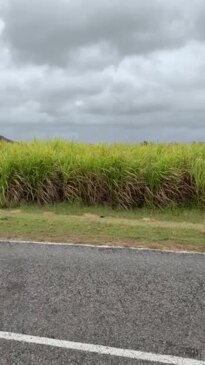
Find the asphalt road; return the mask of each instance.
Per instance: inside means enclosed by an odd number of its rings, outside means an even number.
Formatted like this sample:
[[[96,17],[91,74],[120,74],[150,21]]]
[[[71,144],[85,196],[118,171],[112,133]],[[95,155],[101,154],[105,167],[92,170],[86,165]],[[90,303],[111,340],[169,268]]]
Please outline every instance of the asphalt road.
[[[182,357],[192,359],[205,360],[205,255],[165,253],[124,249],[114,249],[51,245],[19,244],[10,244],[5,242],[0,244],[0,331],[107,346]],[[114,356],[94,354],[86,352],[0,339],[0,365],[88,365],[100,364],[125,365],[137,364],[150,365],[159,363],[132,359],[128,359]]]

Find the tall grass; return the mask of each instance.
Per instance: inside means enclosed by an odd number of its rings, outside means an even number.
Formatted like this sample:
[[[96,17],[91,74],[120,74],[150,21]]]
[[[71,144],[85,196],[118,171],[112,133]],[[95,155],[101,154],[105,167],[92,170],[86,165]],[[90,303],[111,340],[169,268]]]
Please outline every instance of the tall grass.
[[[111,146],[105,145],[88,145],[57,140],[44,142],[35,141],[31,143],[0,144],[0,205],[5,206],[27,202],[35,202],[42,204],[63,201],[79,201],[87,205],[104,204],[117,207],[132,208],[150,205],[162,207],[167,205],[176,206],[190,204],[194,204],[202,206],[205,204],[205,144],[196,143],[192,144],[153,144],[143,145],[116,144]]]

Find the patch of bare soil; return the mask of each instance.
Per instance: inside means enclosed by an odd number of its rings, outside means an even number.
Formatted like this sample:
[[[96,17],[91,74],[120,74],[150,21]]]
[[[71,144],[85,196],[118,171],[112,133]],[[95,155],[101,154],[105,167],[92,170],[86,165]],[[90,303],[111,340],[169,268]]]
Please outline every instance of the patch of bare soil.
[[[9,214],[13,215],[17,215],[23,212],[19,209],[14,209],[16,210],[11,210],[10,209]]]
[[[45,211],[42,213],[43,217],[47,218],[51,218],[56,216],[57,215],[53,212],[49,211]]]

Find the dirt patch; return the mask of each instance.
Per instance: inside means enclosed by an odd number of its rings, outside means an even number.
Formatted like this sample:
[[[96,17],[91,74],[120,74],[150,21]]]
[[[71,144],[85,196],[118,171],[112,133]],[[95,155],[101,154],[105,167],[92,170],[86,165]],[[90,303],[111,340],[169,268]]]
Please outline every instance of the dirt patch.
[[[57,215],[53,212],[49,211],[46,211],[42,213],[43,217],[46,218],[51,218],[56,216]]]
[[[98,215],[90,213],[85,213],[85,215],[84,213],[82,217],[81,215],[81,217],[92,220],[98,220],[100,217]]]
[[[23,212],[19,209],[14,209],[16,210],[11,210],[10,209],[9,214],[15,215],[17,215]]]
[[[8,220],[8,219],[13,217],[16,216],[20,215],[23,212],[19,209],[15,209],[17,210],[12,210],[8,211],[0,210],[0,219],[3,220]]]
[[[148,223],[156,220],[149,218],[144,217],[146,218],[144,218],[140,219],[144,222],[147,222]]]

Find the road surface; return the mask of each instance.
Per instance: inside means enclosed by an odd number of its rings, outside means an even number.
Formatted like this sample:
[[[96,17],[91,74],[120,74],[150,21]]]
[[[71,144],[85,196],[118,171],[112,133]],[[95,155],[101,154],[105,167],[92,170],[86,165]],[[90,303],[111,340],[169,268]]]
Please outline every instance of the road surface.
[[[164,253],[151,251],[57,245],[19,244],[5,242],[0,244],[0,365],[88,365],[100,364],[125,365],[151,365],[155,364],[198,365],[205,364],[205,254]]]

